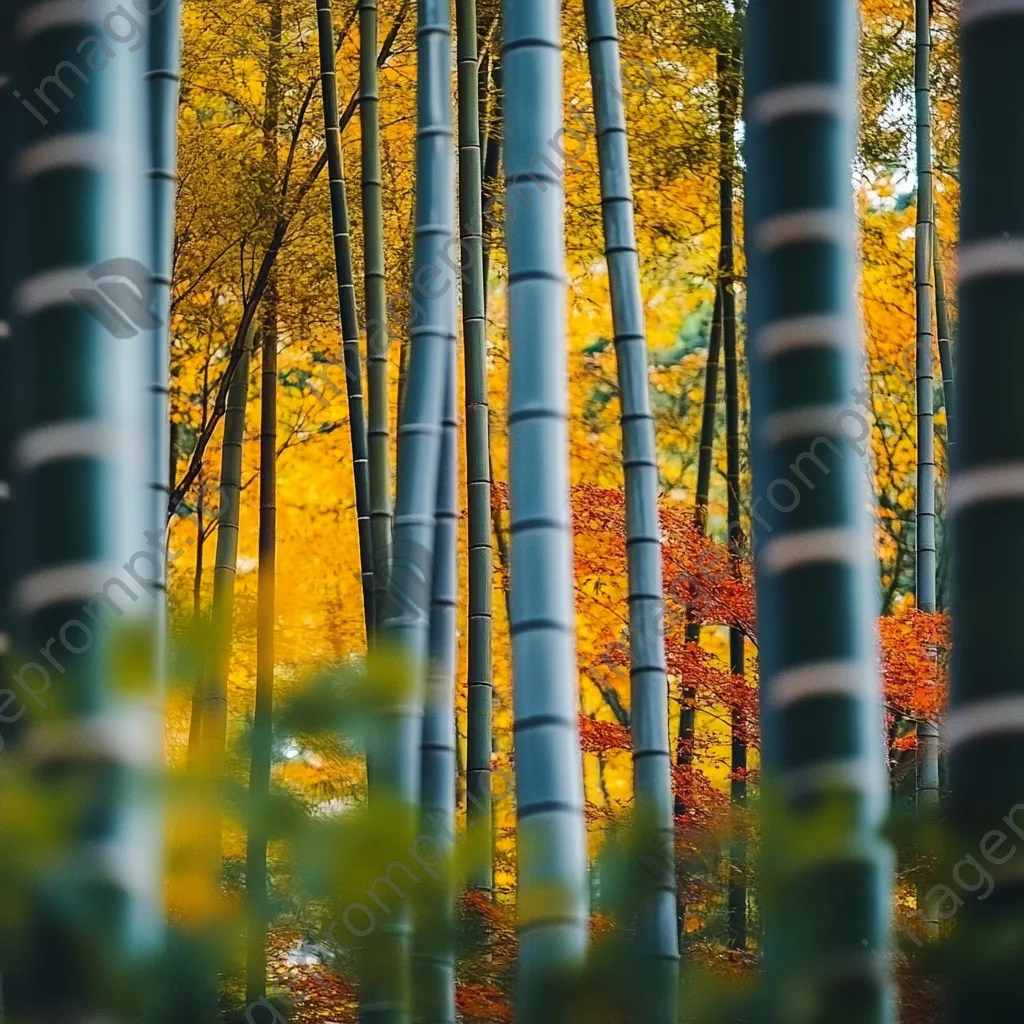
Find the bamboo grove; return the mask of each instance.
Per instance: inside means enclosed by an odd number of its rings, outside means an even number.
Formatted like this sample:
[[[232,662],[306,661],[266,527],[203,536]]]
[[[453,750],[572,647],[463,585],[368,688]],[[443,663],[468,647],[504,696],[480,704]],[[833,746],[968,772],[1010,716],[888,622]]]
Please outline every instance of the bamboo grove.
[[[1024,667],[1015,629],[1024,588],[1024,421],[1016,395],[1024,314],[1023,0],[97,0],[4,0],[0,13],[0,1013],[5,1019],[400,1024],[765,1022],[866,1024],[1013,1019],[1023,939]]]

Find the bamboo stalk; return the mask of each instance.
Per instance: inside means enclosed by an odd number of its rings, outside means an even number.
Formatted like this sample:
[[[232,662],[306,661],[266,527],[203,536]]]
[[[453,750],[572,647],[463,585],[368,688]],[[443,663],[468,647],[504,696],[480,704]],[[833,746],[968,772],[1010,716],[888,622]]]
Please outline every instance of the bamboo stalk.
[[[507,178],[508,324],[510,351],[509,435],[510,464],[511,620],[518,838],[519,976],[518,1020],[532,1022],[545,1017],[546,983],[553,973],[579,966],[586,952],[588,927],[587,851],[578,724],[578,686],[575,651],[568,457],[564,218],[564,190],[561,162],[550,143],[562,124],[562,63],[559,4],[554,0],[507,0],[503,3],[504,159]],[[535,155],[543,153],[555,169],[539,164]]]
[[[368,438],[371,539],[371,549],[374,555],[374,607],[379,626],[386,607],[391,556],[392,534],[388,363],[389,338],[387,317],[380,142],[379,83],[377,54],[378,0],[360,0],[359,13],[360,41],[360,67],[361,181],[368,392]]]
[[[475,0],[456,0],[457,32],[459,141],[459,207],[462,285],[462,318],[465,361],[465,376],[469,583],[467,709],[467,827],[475,829],[481,855],[469,867],[469,885],[489,892],[492,888],[491,819],[492,684],[491,661],[493,564],[490,521],[491,497],[484,268],[483,263],[482,188]]]
[[[368,644],[372,638],[375,626],[374,559],[372,536],[368,443],[363,403],[361,361],[358,337],[358,326],[352,266],[344,165],[335,81],[334,35],[329,0],[317,0],[318,36],[335,260],[352,453],[361,579],[365,627]]]
[[[1024,815],[1024,777],[1017,769],[1024,756],[1024,656],[1019,641],[1024,602],[1024,490],[1024,422],[1019,392],[1021,366],[1020,325],[1024,320],[1024,228],[1016,183],[1024,176],[1024,152],[1019,145],[1024,124],[1024,87],[1018,59],[1024,45],[1024,4],[965,2],[961,5],[961,203],[958,257],[958,342],[956,354],[956,407],[959,430],[948,505],[953,551],[950,704],[946,726],[950,787],[951,849],[973,854],[994,879],[984,900],[966,897],[956,920],[957,971],[952,974],[947,1018],[953,1023],[1011,1019],[1019,1006],[1021,902],[1024,854],[1018,840]]]
[[[856,0],[751,0],[747,7],[745,58],[747,263],[752,452],[762,735],[763,850],[761,879],[765,999],[772,1005],[799,990],[800,1002],[787,1001],[783,1014],[791,1023],[833,1020],[885,1022],[893,1020],[887,951],[890,917],[891,857],[879,833],[889,804],[874,630],[877,578],[865,461],[848,443],[842,412],[861,397],[863,351],[857,322],[855,221],[850,184],[856,131]],[[809,451],[824,468],[819,474],[806,463]]]
[[[621,410],[622,452],[625,481],[629,591],[631,724],[633,739],[634,794],[644,843],[661,862],[661,871],[645,873],[646,890],[637,918],[637,948],[644,975],[638,987],[638,1020],[651,1024],[675,1024],[678,981],[673,802],[668,727],[668,689],[663,631],[662,558],[658,512],[659,469],[648,387],[647,347],[636,236],[633,224],[633,203],[616,18],[613,0],[585,0],[584,6],[598,145],[605,252],[608,269]]]

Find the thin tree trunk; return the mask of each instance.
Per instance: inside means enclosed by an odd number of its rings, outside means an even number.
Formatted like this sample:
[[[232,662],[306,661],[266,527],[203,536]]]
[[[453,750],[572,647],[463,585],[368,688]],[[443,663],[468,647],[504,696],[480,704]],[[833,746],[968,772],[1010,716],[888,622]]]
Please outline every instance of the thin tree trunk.
[[[676,920],[675,851],[664,627],[662,560],[658,511],[659,469],[648,387],[647,348],[637,246],[633,223],[633,204],[614,0],[585,0],[584,6],[598,145],[605,252],[608,269],[620,399],[627,530],[630,644],[631,723],[633,742],[634,797],[643,830],[641,840],[661,870],[646,873],[647,890],[637,916],[637,946],[644,973],[637,987],[639,1020],[645,1024],[676,1024],[679,953]]]
[[[946,414],[946,433],[947,467],[952,457],[952,452],[957,440],[952,340],[941,260],[941,254],[937,228],[936,227],[933,242],[933,262],[936,309],[936,322],[943,392],[943,401]]]
[[[509,420],[511,536],[511,620],[518,839],[519,967],[517,1014],[522,1022],[544,1019],[550,976],[582,964],[588,943],[587,849],[578,718],[568,454],[566,338],[566,273],[564,243],[564,185],[562,176],[537,165],[536,154],[549,153],[563,116],[560,10],[551,0],[503,0],[503,62],[506,90],[504,151],[506,174],[515,191],[505,210],[508,257],[508,329],[510,349]]]
[[[378,67],[376,45],[378,21],[377,0],[360,0],[359,16],[360,34],[360,65],[361,181],[368,390],[368,442],[371,532],[371,549],[374,555],[374,608],[380,625],[385,614],[392,553],[392,523],[389,418],[388,332],[383,224]]]
[[[272,727],[275,647],[276,469],[278,302],[276,273],[269,281],[265,297],[261,333],[261,355],[260,438],[256,682],[249,779],[249,821],[246,856],[247,948],[246,971],[246,1000],[250,1003],[266,994],[267,936],[270,915],[269,910],[267,848],[267,823],[272,755]],[[268,0],[268,44],[263,142],[265,164],[276,189],[281,84],[282,0]]]
[[[257,626],[257,667],[249,787],[251,814],[247,844],[246,883],[248,912],[247,1000],[251,1002],[266,994],[267,930],[270,921],[267,852],[267,822],[273,742],[273,705],[275,657],[276,494],[278,297],[275,284],[268,290],[262,326],[262,347],[258,557]],[[279,27],[280,5],[276,3],[274,9]]]
[[[745,120],[748,311],[752,453],[762,734],[761,763],[764,792],[773,796],[763,817],[762,902],[765,998],[773,1003],[799,991],[803,1020],[888,1022],[893,1016],[887,953],[891,895],[891,856],[879,834],[889,805],[874,625],[877,577],[865,459],[851,453],[841,414],[861,392],[863,351],[856,316],[856,236],[851,181],[856,133],[857,1],[820,3],[816,0],[756,0],[747,6]],[[805,488],[792,468],[810,450],[827,467]]]
[[[735,121],[738,102],[738,76],[741,72],[739,51],[718,52],[716,59],[719,97],[720,196],[721,242],[719,265],[722,301],[722,323],[725,363],[728,543],[733,572],[738,576],[744,536],[741,522],[740,481],[740,413],[734,268],[733,190]],[[728,914],[729,947],[733,949],[745,949],[747,940],[746,909],[746,848],[739,831],[739,821],[734,820],[729,869]],[[743,776],[747,763],[744,720],[739,709],[734,707],[731,714],[732,739],[731,746],[731,799],[734,806],[742,808],[746,801],[746,783]],[[732,625],[729,630],[730,672],[741,677],[745,676],[744,634]]]
[[[334,35],[329,0],[317,0],[319,47],[336,275],[337,279],[351,442],[365,629],[368,645],[372,639],[375,623],[373,566],[374,558],[371,535],[370,482],[367,435],[363,402],[361,360],[359,347],[357,314],[353,279],[344,165],[338,121],[337,96],[335,82]]]
[[[706,533],[711,474],[713,462],[713,450],[718,403],[718,381],[722,342],[722,290],[720,280],[716,287],[712,318],[709,332],[708,353],[706,361],[698,467],[695,497],[695,526],[702,533]],[[695,643],[699,638],[699,623],[696,622],[697,636],[687,635],[687,640]]]
[[[210,644],[203,701],[202,743],[206,769],[215,781],[223,775],[227,723],[227,682],[232,644],[235,581],[237,560],[242,452],[248,391],[250,354],[254,332],[251,326],[228,393],[223,433],[220,481],[220,513],[218,522],[211,615]],[[219,828],[215,841],[219,847]]]
[[[917,430],[916,600],[919,610],[934,612],[936,601],[935,495],[933,345],[932,322],[934,303],[932,276],[934,233],[929,72],[930,54],[930,0],[916,0],[915,84],[917,123],[917,214],[915,250]]]
[[[482,254],[481,161],[475,0],[457,0],[458,107],[459,121],[459,207],[462,284],[462,318],[465,360],[465,379],[469,581],[467,711],[467,827],[475,830],[472,852],[481,851],[469,866],[469,885],[489,892],[492,888],[491,819],[492,684],[491,661],[493,564],[490,515],[491,496],[485,302]]]
[[[205,540],[204,535],[205,523],[202,503],[198,502],[196,525],[197,533],[195,563],[193,583],[193,628],[192,643],[198,646],[202,633],[202,584],[204,569]],[[191,769],[197,765],[201,749],[201,733],[204,697],[204,669],[201,665],[193,687],[187,755],[187,765]]]

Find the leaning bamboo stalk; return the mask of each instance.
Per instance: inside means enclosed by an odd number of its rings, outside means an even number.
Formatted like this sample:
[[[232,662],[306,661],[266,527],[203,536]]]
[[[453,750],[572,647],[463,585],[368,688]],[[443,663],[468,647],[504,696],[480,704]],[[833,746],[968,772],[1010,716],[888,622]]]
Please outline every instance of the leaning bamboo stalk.
[[[491,847],[491,803],[492,697],[491,656],[493,563],[490,526],[491,498],[485,302],[483,268],[482,188],[475,0],[457,0],[458,119],[459,139],[459,208],[462,285],[462,315],[465,373],[469,585],[468,604],[467,749],[467,819],[478,845],[472,849],[481,853],[470,866],[469,885],[488,891],[492,888]]]
[[[508,254],[509,411],[512,659],[518,835],[519,974],[518,1018],[527,1023],[544,1017],[546,981],[552,973],[575,968],[585,956],[588,936],[587,852],[581,758],[577,717],[579,702],[575,650],[568,454],[564,221],[564,181],[559,158],[543,167],[535,156],[555,153],[549,144],[562,126],[562,61],[559,4],[554,0],[504,0],[502,14],[503,33],[502,64],[505,76],[504,159],[507,178],[506,227]]]
[[[361,129],[361,181],[368,394],[368,470],[370,494],[371,547],[374,557],[374,608],[380,625],[387,602],[392,531],[389,408],[389,333],[387,315],[380,142],[379,81],[377,56],[378,0],[360,0],[359,13],[360,41],[360,64],[359,109]]]
[[[647,886],[637,920],[637,945],[645,977],[638,986],[639,1020],[653,1024],[675,1024],[678,979],[673,804],[668,726],[668,689],[663,630],[662,557],[658,513],[659,469],[648,387],[647,347],[636,237],[633,222],[633,203],[616,18],[613,0],[585,0],[584,6],[598,146],[605,253],[608,268],[619,391],[626,507],[630,638],[631,724],[633,736],[634,793],[644,844],[654,847],[663,869],[645,874]]]
[[[375,625],[374,558],[371,533],[370,475],[367,434],[363,401],[361,364],[344,167],[335,78],[334,34],[329,0],[316,0],[320,64],[334,249],[349,419],[365,629],[368,641],[372,638]]]

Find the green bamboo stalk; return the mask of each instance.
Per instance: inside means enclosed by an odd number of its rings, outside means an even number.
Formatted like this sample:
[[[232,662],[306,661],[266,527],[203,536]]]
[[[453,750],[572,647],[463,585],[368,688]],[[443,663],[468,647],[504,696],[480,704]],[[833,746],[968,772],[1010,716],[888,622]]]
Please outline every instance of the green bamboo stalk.
[[[1018,386],[1021,369],[1020,325],[1024,320],[1024,218],[1017,185],[1024,173],[1024,151],[1019,147],[1024,116],[1024,85],[1019,58],[1024,42],[1024,3],[984,3],[967,0],[961,6],[961,200],[958,284],[957,408],[959,431],[948,502],[953,548],[951,681],[947,736],[953,850],[974,856],[994,878],[984,900],[966,894],[956,922],[957,939],[963,943],[952,980],[948,1019],[952,1022],[1011,1019],[1019,1002],[1024,851],[1019,841],[1024,823],[1024,778],[1018,769],[1024,758],[1024,656],[1018,640],[1024,604],[1024,424]]]
[[[434,870],[440,877],[429,885],[423,904],[424,911],[416,929],[414,1020],[426,1024],[455,1024],[455,960],[451,940],[454,917],[452,859],[456,827],[455,674],[458,653],[456,635],[458,585],[456,558],[458,519],[456,503],[457,479],[457,435],[455,385],[456,355],[453,340],[444,385],[445,400],[437,491],[428,649],[429,662],[420,753],[421,776],[420,815],[422,833],[432,835],[440,848],[441,864]]]
[[[355,292],[353,277],[343,154],[341,143],[335,74],[334,34],[329,0],[317,0],[318,35],[334,248],[349,416],[365,628],[368,642],[372,639],[375,624],[374,585],[374,556],[371,533],[370,475],[367,438],[362,389],[362,376]]]
[[[740,469],[740,413],[734,259],[734,227],[733,178],[735,171],[735,124],[738,102],[738,79],[741,61],[740,54],[735,50],[729,53],[720,51],[716,56],[719,119],[721,244],[719,264],[722,299],[722,323],[725,372],[728,544],[733,572],[738,575],[744,537],[741,520]],[[746,849],[737,823],[731,843],[728,898],[728,944],[731,949],[745,949],[747,942],[746,902]],[[746,804],[746,784],[743,774],[747,765],[745,734],[746,724],[740,711],[734,707],[731,713],[731,802],[740,809]],[[732,625],[729,630],[730,672],[741,677],[745,676],[744,635],[740,629]]]
[[[469,577],[467,711],[467,827],[476,829],[482,858],[475,858],[469,869],[469,885],[488,891],[492,889],[491,834],[492,671],[491,664],[493,562],[490,525],[491,503],[485,302],[482,257],[482,188],[475,0],[456,0],[457,29],[459,148],[459,207],[462,284],[462,318],[465,360],[465,378]]]
[[[509,407],[512,658],[518,834],[519,974],[518,1020],[529,1023],[544,1017],[546,981],[553,973],[579,965],[586,953],[588,925],[587,849],[577,717],[579,705],[575,650],[568,456],[564,223],[564,186],[560,159],[545,167],[536,154],[554,154],[553,140],[562,124],[562,63],[559,4],[554,0],[507,0],[503,3],[504,161],[506,170],[510,371]]]
[[[938,233],[936,228],[933,249],[933,262],[936,308],[936,322],[944,405],[946,413],[946,435],[947,465],[952,456],[957,437],[953,362],[952,353],[952,334],[949,320],[947,300],[945,290]]]
[[[917,218],[915,234],[917,451],[916,570],[916,600],[918,609],[933,613],[936,603],[935,484],[933,355],[932,322],[934,299],[931,275],[934,243],[933,184],[929,71],[931,43],[930,20],[930,0],[916,0],[915,29],[915,69],[917,173]]]
[[[392,522],[389,417],[388,332],[384,249],[377,44],[378,15],[377,0],[359,0],[360,58],[361,182],[368,391],[368,437],[371,537],[371,549],[374,555],[374,608],[380,625],[386,613],[392,542]]]
[[[18,756],[34,788],[33,797],[56,842],[26,880],[16,963],[4,963],[5,1012],[9,1020],[111,1018],[142,1013],[123,987],[126,971],[154,963],[163,944],[161,833],[152,809],[150,784],[162,761],[156,596],[162,583],[163,534],[152,529],[152,455],[157,445],[148,388],[151,382],[153,309],[148,264],[152,258],[149,123],[143,80],[148,55],[126,47],[69,102],[57,89],[26,91],[65,67],[70,42],[103,37],[110,6],[97,2],[62,4],[23,0],[4,6],[0,33],[9,47],[12,102],[6,105],[3,147],[14,180],[4,199],[4,277],[14,315],[4,346],[12,500],[4,542],[8,548],[12,650],[21,667],[15,677],[32,696],[4,716],[20,724],[4,757]],[[103,608],[105,595],[118,608],[116,617]],[[124,658],[126,634],[131,636],[131,658]]]
[[[584,7],[598,147],[605,253],[608,269],[620,397],[627,536],[630,638],[631,724],[633,740],[634,795],[644,844],[655,849],[664,869],[644,874],[648,890],[637,916],[637,946],[645,975],[638,988],[638,1020],[652,1024],[675,1024],[678,981],[673,801],[668,726],[668,689],[664,643],[660,528],[658,516],[659,469],[648,387],[647,347],[633,206],[617,27],[613,0],[585,0]]]
[[[881,1024],[893,1020],[886,951],[889,927],[891,858],[880,836],[888,795],[874,634],[876,571],[863,450],[853,448],[845,424],[856,417],[863,355],[856,321],[855,222],[850,185],[856,132],[856,0],[749,0],[746,30],[746,192],[751,425],[761,699],[764,855],[762,875],[763,957],[766,997],[789,1024],[835,1020]]]

